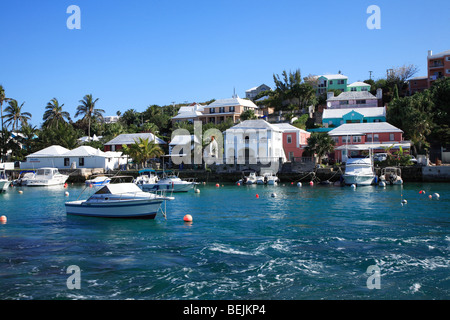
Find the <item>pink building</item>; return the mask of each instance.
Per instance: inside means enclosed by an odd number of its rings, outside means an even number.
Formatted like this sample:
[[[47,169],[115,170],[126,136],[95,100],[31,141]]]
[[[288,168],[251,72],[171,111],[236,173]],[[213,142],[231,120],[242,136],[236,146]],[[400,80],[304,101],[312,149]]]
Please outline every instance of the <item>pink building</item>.
[[[283,134],[283,147],[287,161],[292,161],[296,158],[302,158],[304,150],[307,144],[307,140],[310,136],[312,134],[304,130],[298,128],[287,123],[281,123],[277,124],[272,124],[281,130]]]
[[[353,155],[365,150],[372,149],[376,153],[385,152],[386,148],[391,148],[392,151],[402,147],[404,152],[409,153],[410,149],[410,142],[406,141],[403,141],[403,131],[386,122],[376,122],[374,123],[350,123],[344,124],[332,130],[328,133],[335,142],[335,148],[334,159],[339,162],[346,161],[351,149]]]

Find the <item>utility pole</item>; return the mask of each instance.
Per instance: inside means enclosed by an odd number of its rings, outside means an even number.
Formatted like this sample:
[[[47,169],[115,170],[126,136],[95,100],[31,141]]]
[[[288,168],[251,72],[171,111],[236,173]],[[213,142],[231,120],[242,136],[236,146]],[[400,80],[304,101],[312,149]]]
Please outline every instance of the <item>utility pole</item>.
[[[370,76],[369,77],[370,81],[372,79],[372,77],[371,79],[372,73],[374,71],[369,71]]]

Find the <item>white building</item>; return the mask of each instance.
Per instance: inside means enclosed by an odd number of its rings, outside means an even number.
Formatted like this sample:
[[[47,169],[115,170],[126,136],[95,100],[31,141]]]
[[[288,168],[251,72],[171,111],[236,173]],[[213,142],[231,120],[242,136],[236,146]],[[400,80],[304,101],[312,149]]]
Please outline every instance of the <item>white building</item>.
[[[271,89],[270,87],[264,84],[260,84],[262,85],[248,89],[245,93],[246,95],[246,99],[254,100],[254,99],[260,92],[265,91],[270,91]]]
[[[281,129],[263,120],[246,120],[226,130],[224,139],[225,143],[224,150],[224,156],[226,163],[250,164],[276,162],[277,164],[280,160],[285,163],[286,159],[283,148],[283,134]]]
[[[26,157],[26,161],[20,163],[21,169],[35,169],[45,167],[55,167],[59,169],[79,169],[83,168],[90,169],[103,169],[106,171],[116,169],[121,165],[125,165],[127,162],[127,156],[122,156],[122,152],[104,152],[98,149],[93,148],[89,146],[81,146],[73,150],[69,150],[60,146],[54,145],[29,155]]]

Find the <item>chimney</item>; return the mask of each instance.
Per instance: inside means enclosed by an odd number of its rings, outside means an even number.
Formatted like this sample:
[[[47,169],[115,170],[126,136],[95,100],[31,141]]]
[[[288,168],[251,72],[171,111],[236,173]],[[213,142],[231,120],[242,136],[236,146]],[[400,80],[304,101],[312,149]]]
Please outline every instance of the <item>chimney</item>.
[[[432,56],[432,50],[428,50],[428,57]]]
[[[327,92],[327,100],[334,97],[334,91],[329,91],[331,92]]]
[[[382,99],[382,88],[378,88],[376,93],[376,97],[378,100]]]

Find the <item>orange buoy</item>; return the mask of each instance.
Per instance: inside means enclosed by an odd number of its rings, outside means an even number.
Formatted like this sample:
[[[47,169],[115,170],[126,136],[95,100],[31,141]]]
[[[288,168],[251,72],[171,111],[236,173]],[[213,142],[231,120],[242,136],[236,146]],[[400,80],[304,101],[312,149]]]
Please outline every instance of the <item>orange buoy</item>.
[[[217,183],[216,182],[216,187],[220,187],[221,186]]]
[[[192,216],[188,214],[184,216],[183,220],[186,222],[192,222],[193,220]]]
[[[240,186],[240,183],[238,181],[237,186]]]
[[[315,182],[311,181],[309,182],[310,186],[313,186],[315,184],[313,183]]]
[[[4,215],[3,214],[0,218],[0,222],[1,224],[5,224],[7,221],[7,217]]]
[[[259,198],[259,194],[256,194],[256,198]]]
[[[64,185],[64,188],[67,188],[68,186],[67,181]]]

